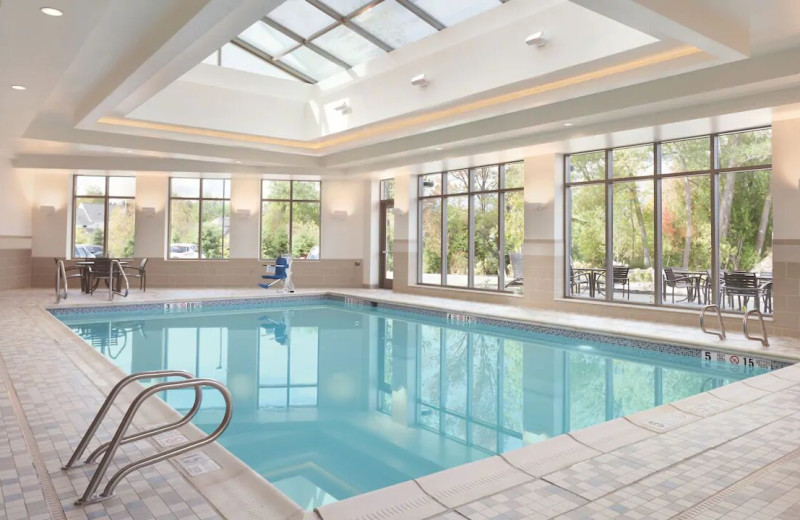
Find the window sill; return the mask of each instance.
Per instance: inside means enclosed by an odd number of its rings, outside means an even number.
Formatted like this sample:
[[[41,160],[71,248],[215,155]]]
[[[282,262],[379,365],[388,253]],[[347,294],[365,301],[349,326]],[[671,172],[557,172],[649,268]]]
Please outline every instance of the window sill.
[[[660,312],[667,312],[687,315],[698,316],[703,307],[702,305],[695,308],[682,308],[673,306],[665,305],[658,306],[653,304],[635,303],[631,303],[615,301],[610,302],[603,300],[585,298],[565,297],[556,297],[553,301],[567,303],[578,303],[606,307],[614,307],[627,309],[644,310],[650,310]],[[723,318],[733,318],[742,319],[745,313],[739,313],[723,310],[721,313]],[[772,322],[774,318],[772,314],[764,314],[763,318],[765,322]]]
[[[480,289],[460,287],[417,283],[410,285],[410,287],[436,289],[439,290],[449,290],[466,293],[481,295],[495,295],[514,298],[523,298],[525,294],[519,294],[509,291],[502,291],[486,289]]]

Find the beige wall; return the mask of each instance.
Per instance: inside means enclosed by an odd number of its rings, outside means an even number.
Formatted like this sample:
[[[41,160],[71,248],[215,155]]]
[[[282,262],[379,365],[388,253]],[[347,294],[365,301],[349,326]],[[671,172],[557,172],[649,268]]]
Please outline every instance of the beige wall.
[[[260,177],[248,176],[236,177],[232,180],[230,248],[230,261],[166,261],[165,257],[168,229],[168,174],[139,172],[137,176],[135,256],[151,258],[148,266],[149,286],[193,287],[206,286],[253,286],[265,269],[259,259],[261,190]],[[363,256],[371,244],[365,239],[370,229],[364,224],[371,211],[367,200],[371,189],[370,180],[323,180],[321,204],[321,261],[296,261],[294,270],[297,287],[361,287],[365,278],[361,265]],[[33,271],[28,276],[36,287],[50,287],[54,282],[52,258],[69,256],[72,209],[72,175],[68,172],[37,172],[33,175],[34,207],[26,215],[32,215],[33,243]],[[53,206],[53,213],[43,210],[40,206]],[[239,209],[249,210],[249,216],[236,213]],[[346,216],[339,216],[334,212],[346,212]],[[0,272],[0,288],[4,284]]]

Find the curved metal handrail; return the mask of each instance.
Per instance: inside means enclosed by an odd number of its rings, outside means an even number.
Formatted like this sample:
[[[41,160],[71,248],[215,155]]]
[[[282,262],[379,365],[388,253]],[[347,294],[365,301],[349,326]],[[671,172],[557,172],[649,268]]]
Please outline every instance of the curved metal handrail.
[[[83,496],[77,501],[75,505],[85,505],[99,502],[112,497],[115,488],[124,477],[133,471],[152,464],[195,449],[215,441],[225,430],[229,424],[232,416],[232,398],[228,389],[221,383],[212,379],[188,379],[190,380],[160,383],[152,386],[140,393],[130,406],[111,441],[110,445],[93,476]],[[210,434],[200,439],[163,451],[126,465],[110,478],[102,493],[96,496],[94,494],[119,446],[125,438],[125,433],[139,408],[148,398],[157,393],[166,390],[205,386],[217,389],[223,397],[226,405],[225,413],[218,427]]]
[[[700,313],[700,325],[701,329],[704,333],[717,335],[721,340],[726,340],[726,333],[720,309],[718,305],[712,304],[703,307]],[[705,315],[707,311],[712,309],[716,310],[716,314],[718,323],[719,330],[717,331],[712,330],[712,331],[707,330],[704,323]]]
[[[112,259],[109,266],[109,301],[113,301],[113,296],[115,293],[120,295],[124,297],[127,297],[129,293],[129,282],[127,276],[118,259]],[[116,265],[119,273],[124,281],[125,287],[124,293],[121,291],[114,291],[113,287],[114,285],[113,281],[114,279],[114,266]]]
[[[78,445],[69,461],[61,468],[65,470],[75,467],[76,463],[84,453],[87,447],[112,405],[114,401],[124,387],[133,382],[143,379],[174,377],[182,377],[186,379],[193,379],[194,375],[186,371],[174,370],[162,370],[158,371],[152,371],[142,372],[130,375],[122,379],[113,387]]]
[[[743,333],[746,339],[756,341],[760,341],[764,347],[768,347],[769,345],[768,337],[765,322],[764,322],[762,313],[758,310],[751,310],[746,312],[743,318]],[[751,315],[755,315],[758,317],[761,327],[762,333],[762,337],[755,336],[751,336],[748,331],[749,319]]]
[[[67,299],[68,294],[67,277],[66,272],[65,265],[63,260],[58,260],[56,264],[56,303],[60,303],[61,299]],[[61,289],[61,283],[63,280],[63,295]]]

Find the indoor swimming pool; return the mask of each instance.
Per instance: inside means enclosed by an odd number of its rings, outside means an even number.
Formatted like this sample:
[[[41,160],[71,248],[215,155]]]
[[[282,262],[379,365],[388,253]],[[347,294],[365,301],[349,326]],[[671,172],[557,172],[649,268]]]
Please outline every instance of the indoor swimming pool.
[[[703,392],[777,367],[776,363],[684,348],[430,311],[420,312],[350,300],[298,297],[293,300],[180,304],[148,304],[108,308],[64,308],[50,311],[94,348],[127,373],[177,368],[226,383],[234,398],[234,420],[219,442],[302,507],[308,509],[462,464]],[[210,390],[194,422],[206,431],[215,428],[222,412],[221,396]],[[163,398],[175,409],[189,409],[194,397],[190,390],[171,392]]]

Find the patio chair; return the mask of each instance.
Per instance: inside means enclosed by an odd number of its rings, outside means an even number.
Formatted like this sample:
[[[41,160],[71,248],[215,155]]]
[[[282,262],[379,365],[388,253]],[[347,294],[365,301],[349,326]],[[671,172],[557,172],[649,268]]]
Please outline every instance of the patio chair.
[[[627,291],[627,297],[630,301],[630,285],[629,272],[630,268],[626,266],[621,266],[617,267],[613,267],[613,275],[612,290],[616,289],[616,285],[622,285],[622,290],[624,296]],[[602,292],[602,287],[604,289],[605,273],[601,273],[598,277],[597,281],[598,291]]]
[[[506,288],[510,286],[519,286],[523,285],[523,256],[521,252],[512,252],[508,254],[511,265],[513,274],[513,279],[505,285]]]
[[[121,273],[117,270],[115,270],[112,277],[112,258],[95,258],[92,265],[88,267],[88,283],[89,293],[93,294],[99,286],[100,281],[105,281],[107,287],[111,284],[111,290],[123,296],[127,296],[128,292],[120,292],[119,282]]]
[[[140,289],[144,292],[146,291],[146,265],[148,261],[148,258],[143,258],[140,263],[138,267],[132,266],[123,266],[123,269],[131,272],[126,272],[127,278],[139,278]]]
[[[750,297],[754,298],[756,310],[761,310],[761,300],[766,292],[766,284],[760,285],[756,274],[748,272],[734,272],[730,273],[724,273],[724,278],[723,299],[727,298],[728,303],[731,308],[733,307],[733,298],[737,297],[738,308],[742,309],[742,300],[744,297],[744,306],[747,307]]]
[[[81,290],[83,293],[85,284],[84,272],[82,267],[77,265],[71,266],[65,266],[65,272],[67,280],[72,279],[79,278],[81,285]],[[54,261],[57,266],[60,259],[54,256]],[[58,291],[58,288],[55,289]]]
[[[685,289],[687,294],[686,298],[678,301],[694,301],[695,278],[690,276],[679,274],[676,275],[674,268],[664,268],[664,284],[665,288],[671,288],[671,302],[675,304],[675,289]],[[666,289],[663,296],[666,301]]]
[[[274,264],[264,264],[267,269],[267,274],[262,275],[262,279],[268,280],[272,280],[271,282],[258,284],[261,288],[268,289],[280,281],[282,284],[281,292],[294,292],[294,285],[292,281],[292,273],[291,269],[292,259],[290,255],[282,255],[277,258]]]
[[[576,272],[572,266],[570,266],[570,290],[571,294],[579,294],[583,291],[583,286],[589,289],[590,280],[588,274],[584,272]]]

